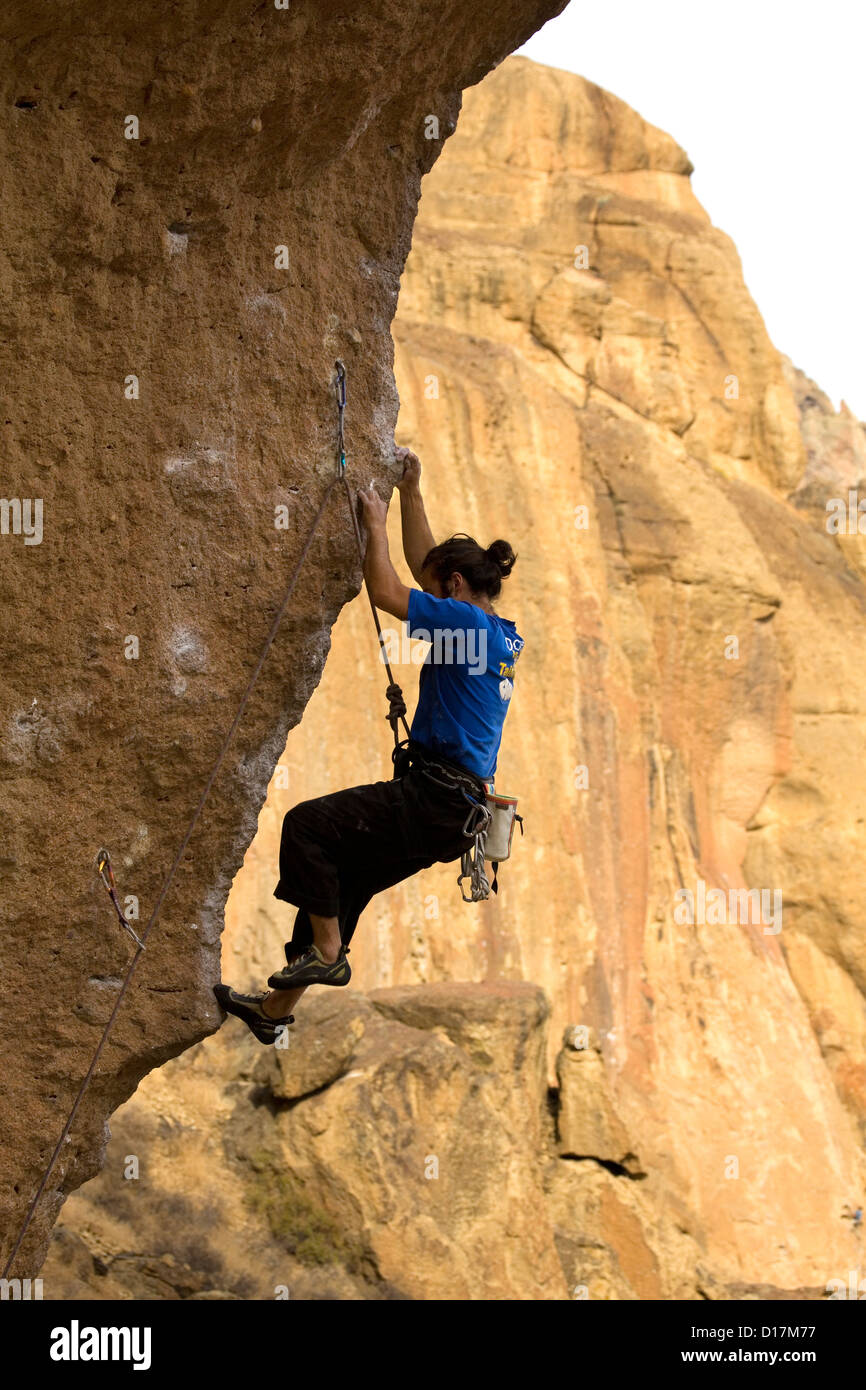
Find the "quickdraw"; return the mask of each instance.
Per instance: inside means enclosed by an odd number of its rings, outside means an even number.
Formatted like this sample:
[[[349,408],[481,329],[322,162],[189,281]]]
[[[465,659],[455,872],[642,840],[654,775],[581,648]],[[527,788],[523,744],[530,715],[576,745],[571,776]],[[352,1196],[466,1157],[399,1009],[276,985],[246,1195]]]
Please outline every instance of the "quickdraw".
[[[96,858],[96,865],[97,871],[107,890],[121,924],[142,951],[146,949],[144,942],[138,936],[121,908],[116,889],[116,884],[111,864],[109,852],[104,847],[98,851]]]
[[[474,834],[474,845],[461,856],[461,874],[458,881],[464,901],[470,902],[483,901],[489,897],[490,892],[498,893],[497,875],[500,863],[510,858],[512,840],[515,824],[520,826],[521,836],[524,832],[523,817],[516,813],[517,798],[496,794],[489,782],[484,808],[475,803],[464,827],[464,834]],[[462,883],[467,876],[470,880],[470,897],[463,892]],[[491,862],[493,870],[492,880],[488,880],[484,862]],[[476,822],[472,824],[473,815],[477,817]]]
[[[338,359],[335,363],[336,372],[335,389],[338,411],[338,470],[337,477],[342,478],[345,473],[347,463],[344,436],[344,415],[347,397],[346,382],[346,370],[342,361]]]

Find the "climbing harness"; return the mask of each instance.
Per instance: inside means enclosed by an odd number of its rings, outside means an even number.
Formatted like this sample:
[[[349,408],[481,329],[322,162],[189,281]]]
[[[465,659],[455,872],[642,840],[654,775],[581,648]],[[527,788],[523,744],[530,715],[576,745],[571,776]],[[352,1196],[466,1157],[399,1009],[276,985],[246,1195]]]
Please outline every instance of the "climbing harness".
[[[493,782],[482,779],[441,757],[432,756],[410,738],[406,748],[397,747],[409,766],[417,764],[422,774],[434,783],[452,789],[458,788],[470,806],[463,828],[463,836],[473,837],[473,844],[461,855],[461,872],[457,880],[464,902],[486,901],[491,892],[498,892],[497,874],[499,863],[509,858],[515,822],[519,822],[523,833],[522,817],[516,815],[517,799],[495,793]],[[485,861],[493,863],[493,879],[489,880],[485,867]],[[464,890],[463,884],[468,879],[470,886],[469,897]]]
[[[144,950],[145,946],[130,924],[120,905],[116,889],[116,885],[108,850],[102,847],[97,853],[96,862],[97,871],[107,890],[121,924],[140,949]]]
[[[472,799],[484,795],[488,785],[482,779],[461,766],[431,752],[423,745],[410,738],[401,743],[400,750],[406,754],[407,766],[418,766],[425,777],[439,785],[452,789],[457,787]]]

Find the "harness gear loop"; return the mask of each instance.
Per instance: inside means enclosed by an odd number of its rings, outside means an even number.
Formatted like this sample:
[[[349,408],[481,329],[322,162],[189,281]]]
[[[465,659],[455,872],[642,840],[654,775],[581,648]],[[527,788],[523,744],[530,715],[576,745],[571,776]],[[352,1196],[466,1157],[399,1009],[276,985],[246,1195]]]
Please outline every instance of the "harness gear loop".
[[[478,802],[463,789],[463,795],[470,803],[471,808],[464,823],[463,835],[474,835],[473,846],[464,852],[461,858],[461,872],[457,880],[463,900],[471,903],[485,900],[490,896],[491,886],[485,870],[484,846],[485,836],[492,819],[492,814],[487,804]],[[463,881],[468,878],[470,882],[470,894],[468,897],[463,888]],[[493,889],[496,892],[495,870],[495,865]]]
[[[144,943],[135,932],[121,908],[116,889],[116,884],[111,864],[110,856],[107,849],[101,848],[98,852],[96,858],[96,865],[97,871],[107,890],[121,924],[141,950],[146,949]]]

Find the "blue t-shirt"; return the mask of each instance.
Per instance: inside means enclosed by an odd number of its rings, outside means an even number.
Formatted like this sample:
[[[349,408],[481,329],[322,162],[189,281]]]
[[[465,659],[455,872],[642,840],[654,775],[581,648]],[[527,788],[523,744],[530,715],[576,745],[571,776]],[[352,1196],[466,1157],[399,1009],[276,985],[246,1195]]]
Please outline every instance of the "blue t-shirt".
[[[504,720],[512,693],[515,663],[524,644],[513,623],[463,600],[437,598],[427,592],[411,589],[408,606],[408,636],[433,642],[420,673],[419,700],[411,727],[412,739],[489,781],[494,776]]]

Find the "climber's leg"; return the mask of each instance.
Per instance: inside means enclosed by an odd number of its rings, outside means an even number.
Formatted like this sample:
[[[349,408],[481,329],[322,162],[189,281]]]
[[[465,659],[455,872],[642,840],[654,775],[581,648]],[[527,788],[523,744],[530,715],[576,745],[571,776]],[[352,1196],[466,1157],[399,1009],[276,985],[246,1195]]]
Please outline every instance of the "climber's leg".
[[[414,872],[417,863],[408,864],[405,795],[401,783],[397,780],[364,785],[298,804],[284,818],[280,850],[280,880],[274,896],[299,905],[291,943],[286,947],[288,965],[268,979],[273,991],[267,1009],[281,1012],[298,1002],[291,990],[309,983],[345,985],[352,974],[341,947],[347,947],[362,909],[374,893]]]
[[[415,834],[403,778],[361,785],[297,804],[284,816],[279,855],[280,878],[273,896],[306,910],[308,916],[333,917],[340,915],[340,878],[359,867],[396,861],[424,851],[413,843]],[[307,939],[316,940],[314,932]]]
[[[271,1046],[279,1041],[284,1030],[295,1021],[287,1009],[285,1016],[266,1013],[263,1008],[264,996],[258,995],[245,995],[221,983],[214,987],[214,993],[220,1005],[225,1011],[241,1019],[261,1043]]]
[[[291,1014],[300,998],[309,986],[304,985],[292,989],[271,991],[262,999],[262,1008],[267,1017],[278,1019]]]
[[[361,868],[359,865],[353,875],[341,883],[342,891],[340,917],[341,935],[343,942],[347,947],[352,939],[360,917],[372,898],[430,866],[436,861],[429,856],[405,855]]]
[[[325,917],[310,911],[310,919],[312,927],[313,941],[325,961],[332,963],[337,959],[342,944],[339,919],[337,915]]]
[[[352,814],[348,802],[365,789],[357,788],[300,803],[287,812],[283,820],[279,856],[279,880],[273,895],[281,900],[290,902],[323,919],[337,916],[339,908],[338,864],[344,852],[343,837],[350,827]],[[308,921],[309,932],[308,944],[316,940],[310,915]]]
[[[330,963],[336,962],[341,946],[340,923],[338,917],[323,917],[317,914],[309,913],[313,941],[324,961]],[[263,1002],[265,1013],[270,1017],[280,1018],[290,1013],[308,985],[302,985],[293,989],[275,990],[270,993]]]
[[[347,950],[362,912],[376,894],[412,876],[435,861],[428,856],[406,856],[397,861],[393,860],[380,864],[360,863],[342,868],[340,876],[340,904],[339,923],[343,946]],[[268,1002],[275,1013],[294,1009],[298,998],[290,987],[297,972],[296,961],[303,972],[311,968],[299,958],[309,949],[309,941],[312,929],[311,916],[302,910],[297,914],[293,939],[285,948],[289,964],[285,970],[271,976],[268,982],[275,988]],[[325,983],[339,983],[340,981],[319,979],[312,982]]]
[[[291,945],[287,947],[288,967],[270,977],[272,1008],[284,1008],[293,988],[308,983],[345,984],[350,974],[345,955],[328,971],[325,952],[318,946],[324,930],[333,948],[341,942],[346,951],[362,912],[373,896],[438,861],[447,862],[459,856],[468,843],[461,830],[466,817],[466,801],[459,793],[430,784],[413,770],[402,778],[359,786],[299,804],[285,816],[280,851],[280,880],[274,896],[298,905]],[[338,922],[339,936],[334,937],[334,917]]]

